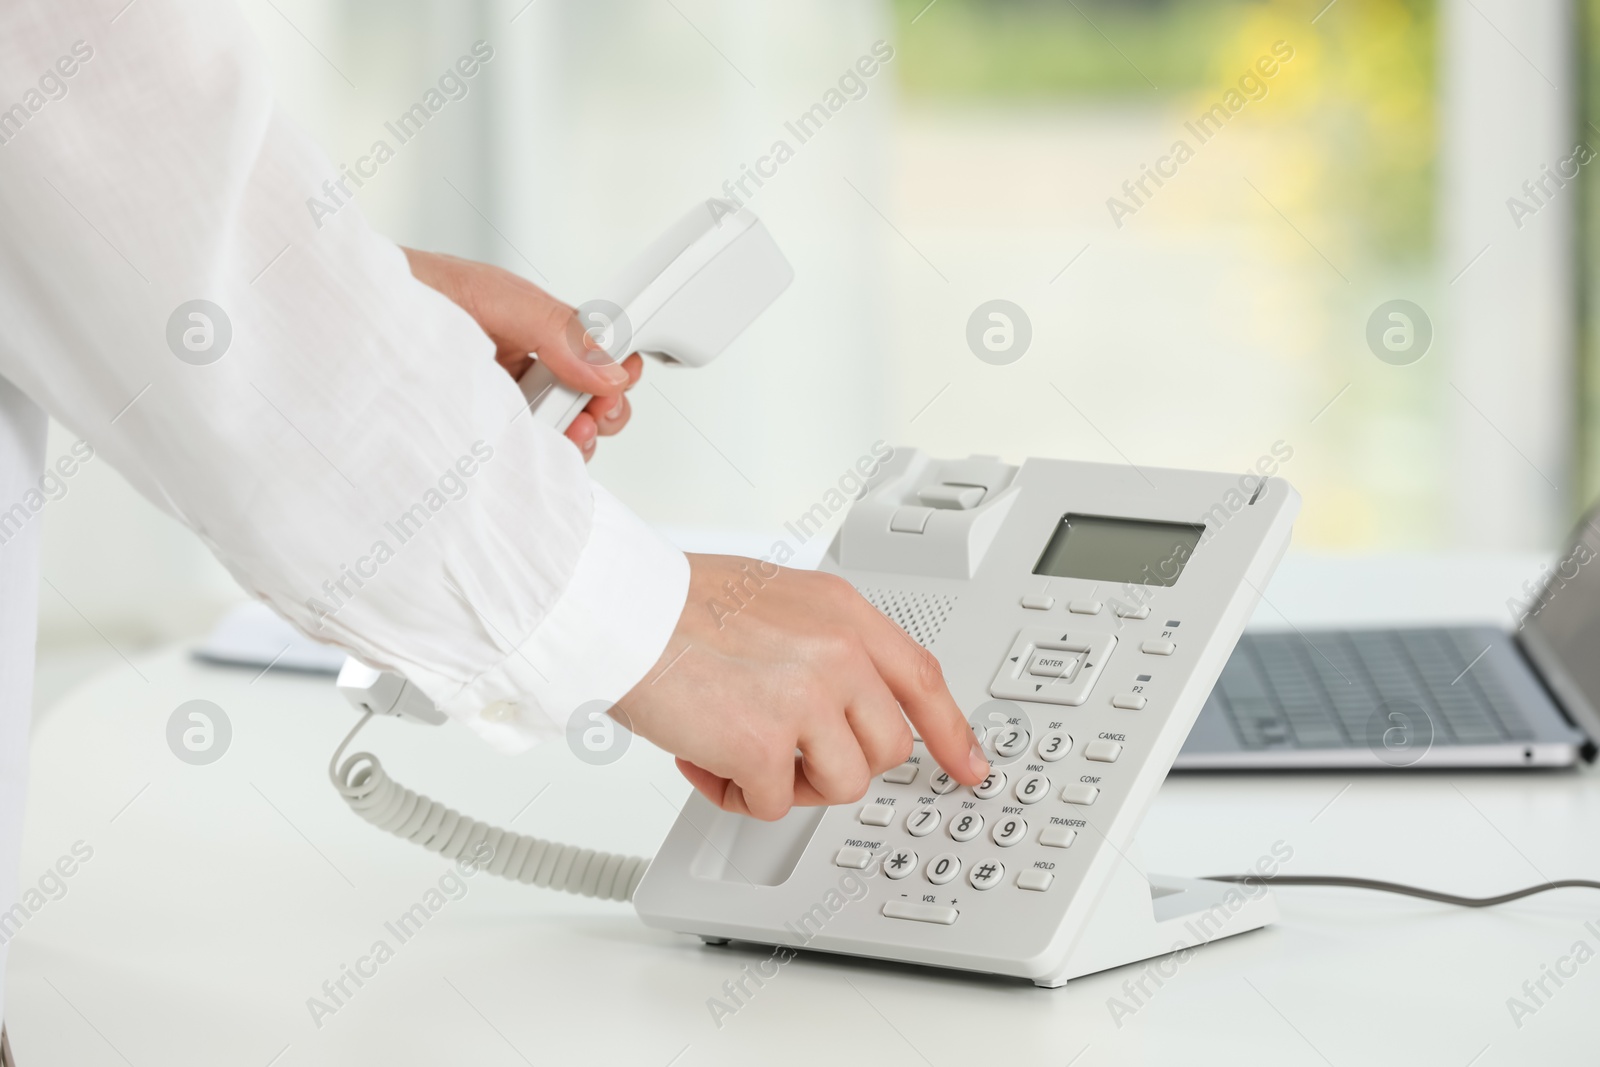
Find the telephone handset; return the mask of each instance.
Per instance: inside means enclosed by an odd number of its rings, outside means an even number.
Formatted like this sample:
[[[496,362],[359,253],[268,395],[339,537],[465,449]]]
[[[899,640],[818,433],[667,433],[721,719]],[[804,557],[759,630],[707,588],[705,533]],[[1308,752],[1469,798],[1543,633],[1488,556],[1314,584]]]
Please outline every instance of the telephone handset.
[[[794,271],[755,214],[726,200],[712,199],[690,210],[602,289],[599,296],[577,307],[579,323],[598,342],[607,357],[618,360],[635,351],[666,363],[697,367],[710,363],[789,286]],[[591,398],[560,385],[543,362],[535,362],[518,383],[537,420],[563,431]]]
[[[762,222],[750,210],[715,197],[693,207],[605,285],[600,296],[577,307],[580,324],[614,360],[638,351],[665,364],[701,367],[712,361],[789,287],[794,271]],[[350,658],[340,673],[338,687],[359,710],[437,724],[446,718],[421,691],[398,674],[382,671]],[[559,384],[543,363],[536,361],[518,382],[534,420],[564,431],[591,398]]]
[[[994,768],[977,788],[959,787],[916,742],[910,760],[876,779],[859,804],[797,809],[772,824],[728,813],[693,793],[654,860],[609,854],[506,832],[465,817],[393,782],[370,752],[340,759],[358,730],[376,713],[441,723],[445,716],[406,680],[350,660],[338,686],[363,715],[334,756],[329,776],[354,810],[374,824],[454,859],[489,843],[491,874],[633,904],[644,923],[722,943],[733,939],[1022,977],[1047,986],[1275,922],[1276,905],[1265,890],[1248,897],[1226,882],[1148,876],[1136,863],[1135,832],[1287,545],[1300,498],[1288,483],[1273,478],[1242,488],[1236,475],[1034,459],[1015,467],[988,456],[945,461],[902,449],[875,473],[845,518],[821,566],[850,580],[868,600],[935,656]],[[649,281],[614,291],[634,294],[621,321],[635,348],[668,353],[694,365],[710,359],[788,284],[788,266],[752,217],[726,250],[747,249],[767,281],[753,280],[718,257],[683,261],[680,316],[670,300],[646,312]],[[564,426],[583,401],[551,390],[530,395],[551,425]],[[677,240],[706,233],[685,219]]]

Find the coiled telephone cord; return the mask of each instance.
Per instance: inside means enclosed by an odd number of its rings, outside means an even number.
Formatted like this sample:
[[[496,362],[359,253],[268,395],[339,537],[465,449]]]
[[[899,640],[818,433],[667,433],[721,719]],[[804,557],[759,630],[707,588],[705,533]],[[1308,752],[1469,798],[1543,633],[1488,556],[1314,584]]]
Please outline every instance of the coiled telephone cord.
[[[357,752],[340,762],[346,748],[373,715],[366,712],[334,753],[328,770],[332,783],[357,815],[374,825],[451,860],[467,857],[470,863],[479,853],[479,844],[486,841],[492,856],[482,867],[486,872],[514,881],[602,899],[622,901],[631,899],[648,865],[649,859],[587,849],[511,832],[469,818],[443,804],[404,787],[389,777],[377,757],[369,752]]]

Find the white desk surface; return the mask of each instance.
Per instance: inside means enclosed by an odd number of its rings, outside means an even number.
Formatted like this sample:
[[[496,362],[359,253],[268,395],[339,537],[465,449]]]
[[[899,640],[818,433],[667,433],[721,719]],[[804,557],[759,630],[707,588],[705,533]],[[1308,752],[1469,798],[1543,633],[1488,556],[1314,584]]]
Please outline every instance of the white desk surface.
[[[1506,1001],[1581,940],[1600,948],[1600,893],[1573,889],[1481,912],[1352,890],[1280,888],[1281,923],[1201,950],[1119,1026],[1107,1005],[1141,966],[1089,977],[1050,992],[1017,982],[807,955],[786,966],[718,1029],[705,1003],[762,954],[644,929],[628,909],[478,877],[317,1029],[306,1000],[385,933],[383,925],[420,899],[446,867],[438,858],[372,830],[345,809],[324,776],[330,753],[353,719],[327,680],[198,667],[175,648],[86,681],[36,727],[24,880],[34,878],[81,839],[94,854],[27,926],[12,951],[9,1015],[23,1067],[304,1067],[308,1065],[729,1064],[1063,1064],[1488,1065],[1595,1063],[1600,962],[1588,962],[1518,1027]],[[1360,874],[1480,894],[1561,876],[1600,876],[1600,776],[1579,772],[1176,776],[1163,789],[1140,840],[1151,870],[1198,875],[1243,870],[1281,841],[1294,850],[1286,872]],[[604,848],[648,854],[665,833],[688,789],[665,757],[640,743],[614,766],[589,768],[558,745],[509,760],[484,749],[462,730],[376,722],[362,738],[400,780],[478,817]],[[1505,599],[1539,564],[1535,557],[1345,560],[1289,558],[1267,595],[1298,626],[1345,620],[1502,619]],[[211,767],[181,764],[165,746],[164,725],[177,704],[199,697],[221,704],[234,724],[232,749]],[[1264,606],[1258,620],[1282,625],[1276,610]]]

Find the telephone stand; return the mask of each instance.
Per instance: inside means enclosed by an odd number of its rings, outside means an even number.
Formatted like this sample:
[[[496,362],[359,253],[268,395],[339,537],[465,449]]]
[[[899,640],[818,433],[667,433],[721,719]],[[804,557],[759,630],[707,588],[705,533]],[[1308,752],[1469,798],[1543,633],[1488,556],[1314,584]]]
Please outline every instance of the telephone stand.
[[[1138,851],[1131,848],[1119,863],[1084,930],[1059,971],[1033,980],[1039,987],[1056,988],[1072,979],[1207,944],[1213,941],[1266,926],[1279,918],[1275,900],[1264,882],[1255,886],[1178,877],[1142,874],[1137,865]]]

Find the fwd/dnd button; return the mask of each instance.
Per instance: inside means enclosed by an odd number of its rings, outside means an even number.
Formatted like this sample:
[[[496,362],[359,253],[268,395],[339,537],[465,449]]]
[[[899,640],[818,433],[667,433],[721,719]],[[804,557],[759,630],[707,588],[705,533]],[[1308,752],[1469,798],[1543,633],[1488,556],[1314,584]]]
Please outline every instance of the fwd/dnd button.
[[[874,853],[868,849],[852,847],[846,847],[839,850],[835,858],[835,864],[840,867],[855,869],[866,869],[870,864]]]
[[[889,900],[884,903],[881,913],[886,917],[946,925],[953,924],[959,913],[954,907],[927,904],[896,900]]]

